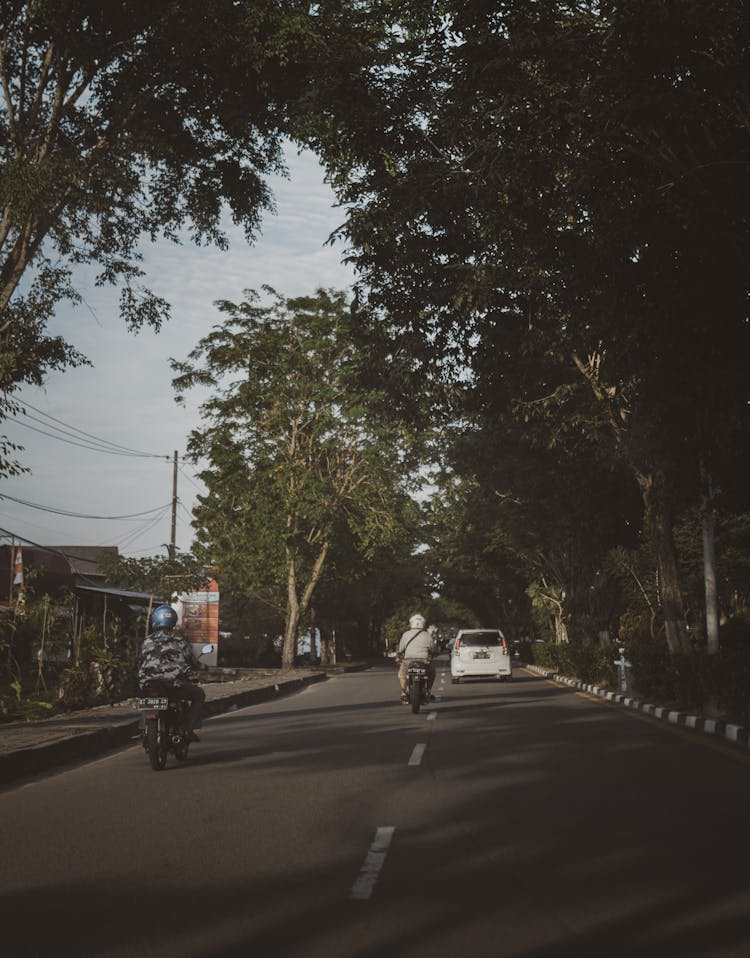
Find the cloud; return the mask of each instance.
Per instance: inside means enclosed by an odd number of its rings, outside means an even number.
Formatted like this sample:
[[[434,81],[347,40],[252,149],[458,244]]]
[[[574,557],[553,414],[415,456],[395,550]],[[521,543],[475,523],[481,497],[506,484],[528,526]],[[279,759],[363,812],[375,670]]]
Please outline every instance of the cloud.
[[[153,526],[151,516],[122,522],[61,517],[5,500],[0,501],[0,527],[43,544],[119,544],[124,554],[156,554],[169,540],[173,450],[179,450],[181,464],[187,436],[199,423],[198,399],[188,396],[184,409],[174,404],[169,357],[183,359],[220,318],[214,304],[217,299],[240,300],[244,290],[269,285],[285,296],[303,295],[319,288],[347,288],[355,281],[353,271],[341,263],[342,247],[324,245],[343,218],[316,158],[310,152],[299,155],[292,149],[286,150],[290,179],[273,178],[277,213],[265,217],[262,234],[253,246],[248,246],[241,231],[228,220],[229,251],[161,241],[144,250],[145,283],[172,304],[172,319],[157,336],[150,330],[130,335],[117,317],[117,291],[94,287],[92,270],[81,270],[75,279],[86,305],[60,307],[52,329],[82,349],[94,366],[51,375],[43,389],[25,389],[20,396],[47,414],[98,437],[163,458],[132,458],[95,452],[42,435],[11,421],[1,431],[27,448],[20,456],[32,474],[2,481],[1,493],[59,509],[91,515],[123,515],[166,506]],[[182,465],[178,483],[177,545],[187,550],[193,538],[188,516],[199,487],[192,466]],[[38,422],[27,423],[43,430]]]

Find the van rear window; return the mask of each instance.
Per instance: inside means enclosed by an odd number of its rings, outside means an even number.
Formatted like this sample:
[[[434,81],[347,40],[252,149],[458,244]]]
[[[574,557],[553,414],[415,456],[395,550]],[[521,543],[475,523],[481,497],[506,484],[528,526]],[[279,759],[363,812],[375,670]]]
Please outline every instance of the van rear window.
[[[496,631],[484,631],[461,636],[461,645],[467,647],[479,646],[488,647],[499,647],[501,644],[501,635]]]

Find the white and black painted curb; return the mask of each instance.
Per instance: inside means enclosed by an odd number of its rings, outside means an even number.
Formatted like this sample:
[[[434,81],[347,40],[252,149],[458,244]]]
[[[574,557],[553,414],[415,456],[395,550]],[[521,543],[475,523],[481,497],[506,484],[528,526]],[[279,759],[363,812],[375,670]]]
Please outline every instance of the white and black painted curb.
[[[696,730],[740,746],[746,749],[750,748],[750,729],[743,726],[650,704],[635,698],[618,693],[559,674],[534,665],[526,664],[525,668],[543,677],[638,711],[666,722],[670,724]]]

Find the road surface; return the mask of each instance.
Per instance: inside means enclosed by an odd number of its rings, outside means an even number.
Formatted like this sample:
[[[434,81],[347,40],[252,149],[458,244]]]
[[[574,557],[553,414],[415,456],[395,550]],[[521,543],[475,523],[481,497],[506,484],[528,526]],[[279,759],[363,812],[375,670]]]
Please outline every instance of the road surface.
[[[746,822],[750,784],[750,755],[573,692],[517,669],[512,683],[470,682],[452,686],[445,657],[438,660],[437,701],[415,716],[398,702],[395,668],[388,666],[342,675],[290,697],[209,720],[185,764],[170,758],[166,771],[155,774],[139,746],[0,791],[0,932],[4,958],[240,958],[376,958],[612,956],[747,956],[750,952],[750,838]]]

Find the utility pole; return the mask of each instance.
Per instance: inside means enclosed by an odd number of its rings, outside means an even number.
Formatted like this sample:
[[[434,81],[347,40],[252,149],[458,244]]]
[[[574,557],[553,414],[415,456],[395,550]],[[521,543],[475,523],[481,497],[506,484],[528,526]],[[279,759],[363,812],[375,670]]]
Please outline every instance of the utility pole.
[[[178,451],[175,450],[173,457],[173,475],[172,498],[171,527],[171,532],[169,550],[169,556],[171,560],[175,557],[176,547],[176,529],[177,507],[177,488],[178,466]]]

